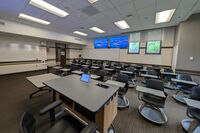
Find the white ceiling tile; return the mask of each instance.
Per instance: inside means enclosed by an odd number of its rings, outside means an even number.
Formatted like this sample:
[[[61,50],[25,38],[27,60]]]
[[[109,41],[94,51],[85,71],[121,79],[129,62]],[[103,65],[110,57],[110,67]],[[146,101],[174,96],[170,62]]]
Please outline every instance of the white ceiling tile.
[[[151,6],[155,6],[155,2],[157,1],[154,0],[135,0],[134,2],[137,9],[141,9]]]
[[[108,9],[110,10],[106,10],[101,12],[109,21],[113,22],[118,21],[122,19],[123,19],[123,15],[122,17],[117,10],[113,8]]]
[[[94,7],[100,11],[110,10],[108,9],[113,8],[113,6],[109,0],[100,0],[92,5],[94,6]]]
[[[164,0],[159,0],[161,1],[157,1],[156,10],[156,11],[160,12],[158,11],[162,11],[172,9],[176,9],[178,7],[181,0],[166,0],[168,1]]]
[[[22,12],[23,13],[33,16],[38,17],[45,13],[49,13],[45,11],[34,6],[28,4],[24,9]]]

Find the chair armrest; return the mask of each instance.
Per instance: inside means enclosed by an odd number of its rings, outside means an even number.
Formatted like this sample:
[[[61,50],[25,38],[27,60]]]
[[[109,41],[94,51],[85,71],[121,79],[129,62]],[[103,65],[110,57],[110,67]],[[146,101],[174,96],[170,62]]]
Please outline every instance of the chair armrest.
[[[48,105],[41,110],[40,111],[40,115],[43,115],[48,112],[55,109],[55,108],[59,106],[64,102],[60,101],[56,101]]]
[[[90,123],[80,132],[83,133],[95,133],[97,129],[97,125],[94,123]]]

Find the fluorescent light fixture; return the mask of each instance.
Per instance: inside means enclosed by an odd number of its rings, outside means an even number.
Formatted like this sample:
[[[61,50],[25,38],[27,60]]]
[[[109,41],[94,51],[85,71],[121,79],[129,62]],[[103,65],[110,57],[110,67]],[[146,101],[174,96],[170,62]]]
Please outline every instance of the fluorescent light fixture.
[[[130,27],[126,21],[125,20],[121,20],[123,21],[118,21],[113,23],[121,29],[126,29],[130,28]]]
[[[156,13],[156,17],[155,22],[156,24],[159,23],[169,22],[171,19],[176,9],[172,9],[168,10],[159,12]]]
[[[88,2],[90,2],[92,4],[98,1],[99,0],[88,0]]]
[[[42,24],[47,25],[51,24],[50,23],[50,22],[37,18],[24,14],[20,13],[18,17],[23,19],[31,21]]]
[[[68,13],[50,4],[42,0],[30,0],[29,4],[30,4],[46,11],[61,17],[66,17],[64,16],[70,15]]]
[[[75,31],[72,33],[84,36],[87,36],[88,34],[78,31]]]
[[[104,33],[106,32],[97,27],[93,27],[89,29],[98,33]]]

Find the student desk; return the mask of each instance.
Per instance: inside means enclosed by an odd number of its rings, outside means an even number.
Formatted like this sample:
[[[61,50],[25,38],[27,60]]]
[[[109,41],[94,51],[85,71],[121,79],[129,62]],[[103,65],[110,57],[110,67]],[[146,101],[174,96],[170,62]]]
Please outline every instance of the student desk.
[[[91,78],[94,79],[99,79],[100,77],[100,76],[92,74],[91,73]]]
[[[57,94],[61,94],[66,97],[70,99],[73,103],[73,105],[71,106],[67,106],[69,105],[65,104],[66,107],[77,115],[84,120],[87,121],[87,117],[82,115],[81,112],[82,111],[78,112],[75,107],[77,104],[88,110],[92,113],[95,113],[95,122],[98,126],[98,129],[100,133],[106,133],[107,130],[111,125],[114,119],[117,114],[117,92],[119,88],[119,87],[107,84],[99,81],[93,80],[92,80],[88,83],[80,81],[80,76],[76,75],[71,75],[57,79],[45,82],[43,83],[52,89],[54,93],[53,94],[54,100],[58,99]],[[106,85],[110,87],[106,89],[98,86],[97,86],[98,82]]]
[[[153,75],[145,74],[141,74],[141,76],[145,78],[145,80],[141,82],[146,83],[146,79],[152,79],[150,78],[157,79],[160,77]]]
[[[200,109],[200,101],[195,100],[187,98],[184,98],[184,99],[188,106],[194,107],[195,108]]]
[[[175,82],[189,85],[195,86],[199,85],[197,83],[193,81],[189,81],[176,79],[171,79],[171,81]]]
[[[121,69],[120,73],[129,74],[127,75],[132,75],[134,73],[131,71],[122,71]]]
[[[125,83],[120,82],[112,80],[107,80],[105,83],[112,85],[118,86],[119,87],[123,87],[121,88],[125,87]]]
[[[49,92],[49,89],[42,89],[46,86],[43,84],[43,82],[58,78],[60,78],[60,76],[50,73],[47,74],[37,75],[36,76],[26,77],[27,80],[31,82],[34,86],[38,88],[38,90],[30,94],[29,98],[32,98],[32,96],[41,91],[45,91],[48,90]]]
[[[136,89],[137,91],[150,94],[156,96],[165,98],[166,97],[163,91],[153,89],[145,87],[139,86],[137,86]]]
[[[74,70],[76,71],[72,71],[73,75],[74,74],[80,75],[84,73],[85,72]]]
[[[162,78],[165,79],[168,81],[167,83],[164,84],[164,87],[168,89],[176,89],[174,85],[171,84],[171,79],[174,78],[179,74],[173,73],[173,72],[161,72]],[[165,77],[167,77],[165,78]],[[167,79],[166,78],[167,78]]]

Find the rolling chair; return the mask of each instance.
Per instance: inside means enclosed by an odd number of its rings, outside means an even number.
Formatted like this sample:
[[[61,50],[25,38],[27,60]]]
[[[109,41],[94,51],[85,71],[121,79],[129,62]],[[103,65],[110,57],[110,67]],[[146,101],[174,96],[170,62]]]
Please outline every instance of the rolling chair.
[[[127,70],[125,71],[129,71],[134,73],[133,74],[129,74],[128,77],[129,78],[128,83],[129,87],[135,87],[135,80],[136,82],[135,75],[135,68],[133,67],[129,67],[125,69]]]
[[[63,103],[57,101],[49,105],[42,110],[40,112],[41,115],[46,114],[48,111],[50,114],[51,127],[48,129],[47,129],[46,133],[96,133],[97,128],[96,124],[93,123],[89,124],[86,126],[77,119],[68,113],[61,117],[60,119],[56,120],[55,110],[54,109]],[[21,117],[19,128],[20,133],[35,133],[36,131],[36,121],[34,117],[30,114],[26,112],[25,111]]]
[[[98,77],[99,76],[101,77],[97,80],[104,82],[105,71],[103,70],[98,70],[97,73]]]
[[[124,74],[119,74],[116,79],[116,81],[125,83],[125,87],[124,88],[120,88],[118,92],[118,108],[121,109],[128,108],[129,106],[129,102],[128,98],[126,98],[125,94],[127,93],[128,89],[128,75]]]
[[[87,74],[89,72],[89,68],[85,67],[83,67],[82,66],[81,71]]]
[[[185,119],[181,121],[182,126],[185,131],[189,133],[200,133],[200,109],[198,109],[194,107],[188,106],[187,112],[187,116],[192,119]],[[191,95],[190,93],[189,99],[191,99],[196,100],[200,102],[200,87],[194,87],[192,90]]]
[[[176,87],[178,90],[175,95],[172,96],[174,100],[180,103],[185,104],[186,104],[184,98],[188,97],[192,90],[193,85],[192,87],[192,85],[188,85],[183,83],[176,83]],[[177,76],[177,79],[188,81],[193,81],[190,75],[185,74],[181,74]]]
[[[151,69],[152,68],[148,69],[148,72],[147,70],[146,74],[156,76],[158,76],[156,71]],[[152,79],[150,78],[144,77],[144,81],[143,79],[142,83],[146,84],[149,79]]]
[[[157,90],[162,91],[164,92],[165,96],[165,98],[161,97],[146,93],[139,93],[138,96],[139,100],[143,101],[144,102],[143,104],[139,106],[139,113],[145,118],[151,122],[157,124],[161,125],[166,123],[167,121],[167,117],[164,112],[164,108],[166,97],[167,99],[167,95],[164,91],[164,89],[163,82],[159,80],[155,79],[149,79],[147,82],[147,83],[146,87]]]

